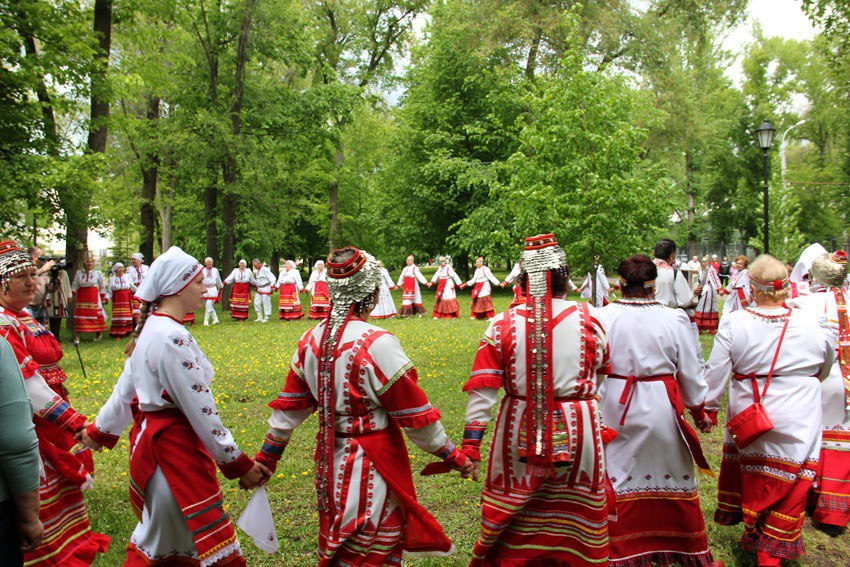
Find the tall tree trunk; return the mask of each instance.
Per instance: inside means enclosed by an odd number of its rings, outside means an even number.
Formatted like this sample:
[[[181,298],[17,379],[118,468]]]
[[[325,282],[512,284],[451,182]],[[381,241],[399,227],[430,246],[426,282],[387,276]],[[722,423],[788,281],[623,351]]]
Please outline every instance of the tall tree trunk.
[[[177,178],[174,172],[176,171],[177,165],[173,157],[173,154],[169,153],[168,164],[168,170],[171,172],[168,176],[168,188],[167,192],[163,192],[160,185],[157,186],[157,200],[159,203],[159,210],[161,230],[161,250],[164,252],[173,245],[173,220],[174,200],[176,195],[177,183]]]
[[[105,153],[107,145],[109,109],[107,78],[111,38],[112,0],[95,0],[94,8],[93,31],[99,43],[94,55],[93,68],[91,73],[90,118],[88,141],[88,152],[93,153]],[[69,262],[76,267],[81,267],[87,251],[87,238],[91,200],[91,191],[71,195],[67,207],[63,206],[66,216],[66,255]]]
[[[241,111],[243,106],[245,69],[248,57],[248,45],[253,15],[259,0],[245,0],[240,27],[236,57],[234,90],[230,112],[232,141],[237,144],[241,136]],[[234,227],[235,223],[235,213],[237,205],[236,185],[240,177],[237,159],[233,152],[228,152],[223,165],[223,180],[226,190],[223,200],[222,213],[223,230],[222,243],[222,266],[225,273],[229,273],[233,268],[234,263],[235,241]],[[229,308],[229,298],[225,298],[225,308]]]
[[[340,138],[337,145],[334,168],[334,174],[332,179],[329,183],[329,226],[328,241],[329,249],[333,249],[338,246],[339,234],[338,204],[339,182],[338,181],[341,169],[344,164],[344,146],[341,130],[345,122],[343,119],[337,126],[340,130]]]
[[[695,205],[693,157],[690,152],[685,154],[686,168],[686,188],[687,210],[688,235],[687,250],[688,258],[692,255],[696,247],[695,228]]]
[[[159,156],[154,152],[146,151],[142,161],[142,190],[141,217],[142,239],[140,246],[140,251],[149,262],[153,260],[154,254],[154,245],[156,222],[155,205],[154,201],[158,192],[158,174]],[[149,125],[149,131],[156,131],[160,113],[160,98],[151,95],[148,99],[148,107],[145,115]],[[163,252],[168,248],[162,248]]]
[[[220,260],[218,245],[217,214],[217,200],[218,194],[217,179],[210,182],[205,189],[204,201],[205,205],[205,212],[206,256],[213,258],[216,265],[218,265]],[[210,174],[217,176],[218,171],[211,171]]]
[[[535,75],[540,44],[542,40],[543,31],[541,26],[537,26],[530,46],[525,69],[525,77],[529,80],[533,80]]]

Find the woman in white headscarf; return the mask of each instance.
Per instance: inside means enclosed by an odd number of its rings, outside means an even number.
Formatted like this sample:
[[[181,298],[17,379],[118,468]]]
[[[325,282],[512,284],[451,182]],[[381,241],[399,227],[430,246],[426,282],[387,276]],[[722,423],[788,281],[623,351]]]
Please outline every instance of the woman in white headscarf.
[[[131,404],[134,398],[138,400],[138,410],[131,436],[130,476],[131,504],[139,520],[127,549],[127,564],[175,563],[192,559],[200,565],[246,565],[234,529],[226,512],[216,473],[216,467],[229,479],[239,478],[242,488],[255,488],[268,479],[270,472],[241,451],[219,417],[211,385],[214,373],[211,365],[188,330],[180,323],[186,314],[199,308],[206,289],[201,278],[201,264],[177,247],[173,247],[154,261],[136,296],[141,302],[142,317],[127,350],[130,355],[115,389],[93,424],[80,434],[80,440],[90,448],[113,447],[120,434],[133,419]]]
[[[324,261],[318,260],[315,264],[305,289],[312,294],[311,304],[308,316],[309,319],[322,319],[329,313],[330,307],[330,302],[327,281],[327,274]]]
[[[138,289],[129,275],[125,273],[125,268],[122,263],[118,262],[113,265],[113,273],[108,282],[108,289],[112,302],[112,321],[109,335],[116,338],[122,338],[132,334],[134,326],[132,302],[133,293]]]
[[[247,320],[251,297],[251,286],[256,284],[256,280],[251,270],[247,268],[247,260],[241,259],[238,265],[224,281],[225,285],[233,283],[233,287],[230,300],[231,304],[231,317],[236,320],[241,322]]]
[[[290,260],[285,260],[285,269],[281,271],[277,283],[279,290],[279,318],[282,320],[298,320],[304,317],[301,304],[299,297],[299,292],[304,288],[300,273],[294,261]]]

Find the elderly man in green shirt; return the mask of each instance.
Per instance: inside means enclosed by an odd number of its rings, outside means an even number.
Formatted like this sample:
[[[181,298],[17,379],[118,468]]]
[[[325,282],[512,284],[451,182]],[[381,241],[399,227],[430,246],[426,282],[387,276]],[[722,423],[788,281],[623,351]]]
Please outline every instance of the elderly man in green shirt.
[[[38,443],[32,419],[33,412],[24,385],[22,376],[14,352],[6,340],[0,336],[0,555],[3,559],[3,565],[18,566],[23,565],[23,554],[36,548],[41,541],[44,529],[39,517],[39,468]]]

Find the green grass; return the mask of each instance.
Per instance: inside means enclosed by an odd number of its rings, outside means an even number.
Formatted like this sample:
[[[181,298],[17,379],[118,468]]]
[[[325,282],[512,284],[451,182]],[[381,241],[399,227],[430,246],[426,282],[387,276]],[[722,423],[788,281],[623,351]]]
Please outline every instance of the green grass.
[[[230,428],[241,448],[251,455],[259,449],[266,430],[267,406],[282,386],[298,337],[313,324],[307,320],[294,322],[273,321],[264,325],[253,323],[254,312],[247,323],[236,323],[220,312],[221,325],[204,328],[202,311],[198,311],[193,334],[217,371],[213,387],[223,421]],[[396,334],[419,371],[420,383],[441,413],[449,434],[458,443],[462,436],[466,399],[460,388],[468,376],[480,336],[486,328],[486,322],[469,320],[469,290],[460,293],[461,320],[431,320],[430,315],[406,320],[380,321],[376,324]],[[313,475],[313,455],[317,425],[313,415],[296,432],[268,489],[282,550],[275,557],[258,550],[246,535],[239,534],[249,565],[316,565],[318,520]],[[460,479],[456,474],[414,478],[420,500],[439,520],[459,551],[452,557],[409,561],[419,567],[467,565],[479,528],[479,497],[482,484]],[[114,450],[95,454],[97,473],[95,489],[86,495],[93,528],[114,538],[109,552],[96,561],[97,566],[121,565],[125,547],[136,522],[129,505],[127,493],[127,432]],[[65,341],[66,357],[64,363],[73,406],[92,418],[109,395],[122,367],[124,342],[105,338],[96,344],[86,337],[80,346],[88,377],[84,379],[73,348]],[[755,565],[753,554],[740,551],[738,543],[742,527],[722,527],[711,522],[716,498],[716,478],[702,477],[700,495],[713,553],[729,565]],[[802,562],[790,562],[786,565],[846,565],[850,550],[846,538],[832,539],[811,529],[807,522],[805,533],[808,554]],[[237,482],[219,478],[232,516],[237,519],[251,494],[237,489]],[[722,427],[703,438],[705,451],[715,471],[719,470],[722,441]],[[414,471],[435,459],[408,443]],[[506,309],[511,299],[510,289],[494,291],[496,312]],[[426,308],[433,306],[433,290],[422,291]],[[712,338],[703,336],[703,348],[707,356]],[[401,304],[399,292],[394,292],[397,307]]]

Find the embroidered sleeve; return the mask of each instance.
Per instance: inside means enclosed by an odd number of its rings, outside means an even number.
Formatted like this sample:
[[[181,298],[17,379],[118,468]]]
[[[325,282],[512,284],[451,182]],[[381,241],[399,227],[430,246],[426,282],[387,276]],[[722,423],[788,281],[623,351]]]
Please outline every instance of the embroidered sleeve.
[[[135,389],[130,375],[132,358],[128,358],[125,362],[123,371],[118,380],[109,398],[99,411],[94,423],[89,426],[87,430],[88,435],[96,442],[110,449],[114,447],[123,431],[132,421],[133,417],[131,408],[136,395]]]
[[[255,459],[274,471],[294,431],[314,410],[312,409],[283,411],[274,409],[268,421],[269,428],[260,451],[255,455]]]
[[[34,416],[51,423],[64,430],[75,433],[81,429],[86,421],[86,417],[72,408],[70,404],[52,390],[40,374],[37,372],[23,382],[33,407]]]
[[[497,389],[503,387],[505,376],[505,367],[501,351],[501,340],[508,340],[507,336],[502,338],[504,323],[504,315],[494,318],[479,344],[470,377],[463,387],[463,391],[469,391],[484,387]]]
[[[491,419],[492,407],[497,403],[499,390],[497,388],[481,387],[470,391],[467,406],[462,451],[474,461],[481,461],[480,447],[488,424]]]
[[[452,464],[459,467],[464,463],[465,457],[448,437],[441,422],[437,421],[420,428],[413,428],[405,429],[406,434],[415,445],[424,451]]]
[[[293,356],[283,389],[275,400],[268,404],[272,409],[283,411],[293,411],[306,410],[315,411],[318,404],[312,393],[306,380],[304,372],[306,359],[310,345],[313,329],[306,332],[299,341],[296,351]]]
[[[38,371],[39,365],[32,357],[27,348],[24,337],[24,331],[18,327],[15,323],[4,319],[0,319],[0,334],[6,338],[12,348],[19,367],[24,378],[30,378]]]
[[[235,268],[231,273],[231,274],[226,277],[224,281],[224,284],[229,284],[233,282],[236,276],[237,271]]]
[[[238,448],[231,433],[223,424],[218,412],[213,394],[204,375],[202,363],[203,355],[192,337],[187,333],[175,333],[166,338],[165,352],[161,356],[159,372],[160,378],[167,392],[189,421],[195,432],[223,473],[226,478],[237,478],[252,468],[252,461]]]
[[[710,356],[705,369],[705,380],[708,390],[706,397],[706,408],[709,415],[713,415],[716,423],[716,415],[720,407],[720,400],[724,393],[732,368],[731,350],[732,342],[732,327],[730,319],[734,317],[723,317],[720,321]]]

